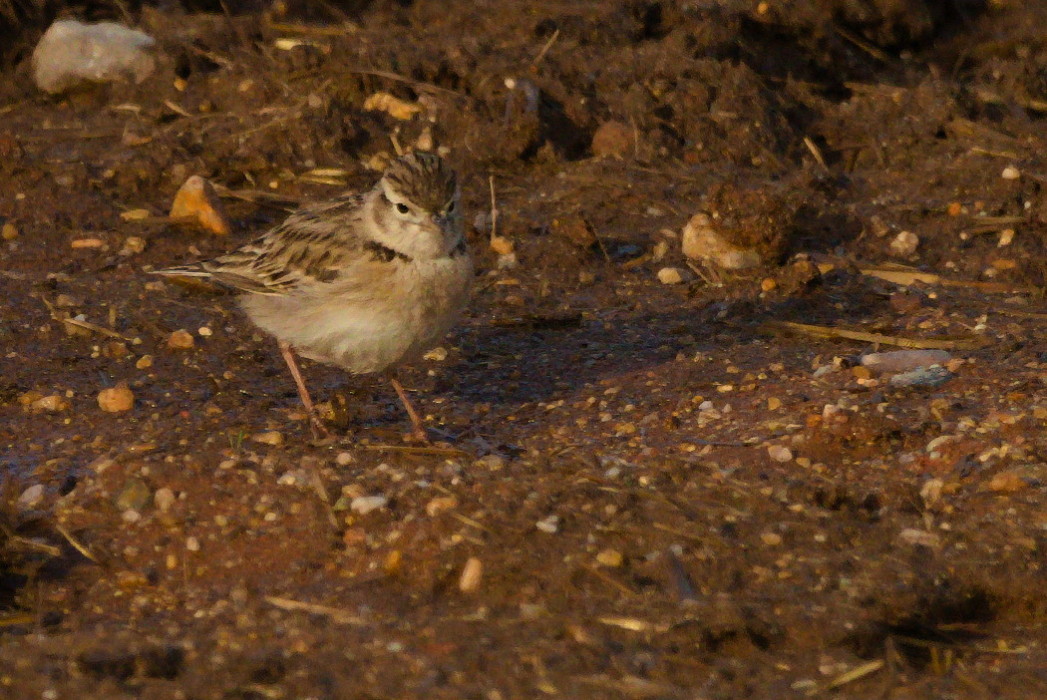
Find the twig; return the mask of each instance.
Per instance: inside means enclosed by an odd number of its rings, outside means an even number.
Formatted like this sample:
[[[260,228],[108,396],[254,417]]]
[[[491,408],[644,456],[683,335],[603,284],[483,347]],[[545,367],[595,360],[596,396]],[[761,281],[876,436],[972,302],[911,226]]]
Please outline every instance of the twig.
[[[367,444],[369,445],[358,445],[360,449],[396,452],[412,454],[427,454],[443,456],[470,456],[468,452],[457,448],[448,448],[419,446],[379,444],[375,445]]]
[[[868,43],[863,41],[849,32],[838,26],[834,28],[841,37],[867,53],[871,56],[885,63],[891,63],[892,57],[876,47]]]
[[[99,560],[88,548],[73,537],[61,523],[55,522],[54,527],[66,540],[72,547],[85,557],[96,564],[100,564]]]
[[[266,596],[265,601],[278,608],[289,611],[301,611],[326,617],[338,624],[356,625],[358,626],[367,624],[366,620],[343,609],[321,605],[274,596]]]
[[[876,659],[860,665],[839,675],[824,685],[815,687],[806,693],[809,697],[828,690],[834,689],[849,683],[853,682],[878,671],[884,667],[885,663],[883,659]]]
[[[560,30],[558,27],[542,48],[539,53],[531,63],[531,67],[534,68],[539,64],[556,41],[560,34]]]
[[[334,529],[339,528],[339,521],[334,511],[324,484],[318,470],[314,464],[310,464],[309,470],[313,486],[324,506],[329,522]]]
[[[796,331],[810,336],[826,338],[840,338],[894,346],[927,349],[966,350],[976,349],[985,346],[988,342],[980,338],[937,339],[909,338],[824,326],[785,321],[775,321],[764,325],[769,328]]]
[[[594,566],[585,564],[581,567],[598,578],[612,586],[628,596],[634,597],[639,594],[628,586],[605,573]],[[601,618],[601,622],[605,621]]]
[[[803,141],[806,146],[826,174],[831,173],[819,148],[809,136],[804,136]]]
[[[494,174],[489,174],[489,182],[491,206],[491,232],[490,237],[492,241],[497,237],[497,231],[498,211],[496,201],[494,178]]]

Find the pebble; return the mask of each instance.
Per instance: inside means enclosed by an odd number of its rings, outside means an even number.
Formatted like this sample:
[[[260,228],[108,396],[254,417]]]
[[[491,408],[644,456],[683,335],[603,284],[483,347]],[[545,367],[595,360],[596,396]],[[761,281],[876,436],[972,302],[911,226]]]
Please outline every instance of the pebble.
[[[675,285],[684,282],[687,276],[687,272],[681,268],[673,267],[662,267],[657,273],[658,280],[663,284],[668,285]]]
[[[335,458],[335,463],[339,466],[347,466],[355,462],[355,457],[352,453],[347,451],[343,451],[338,454]]]
[[[97,401],[99,406],[103,411],[111,413],[116,413],[128,411],[133,407],[134,401],[134,394],[126,384],[122,383],[114,387],[107,388],[100,391],[97,397]]]
[[[57,394],[55,394],[34,399],[29,405],[29,409],[33,412],[57,413],[70,409],[70,403],[66,398]]]
[[[780,534],[772,532],[765,532],[760,535],[761,542],[768,546],[778,546],[782,544],[783,540],[782,536]]]
[[[140,357],[136,362],[135,367],[140,370],[149,368],[153,366],[153,361],[154,359],[152,355],[147,354]]]
[[[388,497],[381,495],[374,496],[360,496],[352,499],[350,503],[350,510],[361,515],[365,515],[373,511],[384,508],[388,503]]]
[[[209,337],[213,335],[213,331],[210,327],[206,326],[202,326],[198,328],[197,333],[202,337]]]
[[[939,365],[933,365],[928,367],[924,367],[892,376],[889,381],[890,385],[896,387],[934,387],[939,386],[947,382],[955,375],[947,369]]]
[[[767,406],[768,410],[773,411],[777,410],[781,407],[782,403],[780,399],[776,397],[769,397],[767,400]]]
[[[987,486],[988,490],[995,492],[1006,493],[1012,493],[1027,488],[1029,485],[1027,481],[1023,479],[1019,472],[1011,470],[998,473],[992,477]]]
[[[558,532],[559,516],[555,515],[550,515],[536,523],[536,528],[540,531],[549,534],[554,534]]]
[[[386,113],[398,120],[405,121],[412,119],[415,115],[422,111],[423,107],[419,104],[405,101],[387,92],[377,92],[368,96],[363,103],[363,110],[368,111],[381,111]]]
[[[489,246],[494,252],[500,256],[506,256],[514,253],[514,245],[511,239],[503,236],[496,235],[489,238]]]
[[[772,445],[768,447],[768,453],[772,460],[782,463],[788,462],[793,459],[793,454],[789,448],[782,445]]]
[[[20,495],[17,500],[17,506],[21,509],[27,510],[36,507],[43,499],[45,491],[43,484],[35,484],[25,489]]]
[[[1016,180],[1020,178],[1021,174],[1020,170],[1016,167],[1012,165],[1006,166],[1001,173],[1001,178],[1008,180]]]
[[[143,480],[136,478],[130,478],[126,482],[122,490],[115,500],[116,508],[122,511],[131,510],[140,511],[152,500],[153,495],[149,487]]]
[[[138,236],[130,236],[125,239],[122,248],[118,251],[118,255],[125,257],[141,253],[146,249],[146,240]]]
[[[250,437],[252,441],[272,446],[278,446],[282,444],[284,440],[282,433],[274,430],[275,431],[266,431],[254,434]]]
[[[478,589],[481,582],[483,571],[483,566],[481,560],[476,557],[470,557],[466,562],[462,571],[459,582],[459,590],[466,593],[471,593]]]
[[[763,262],[757,250],[737,246],[726,240],[718,231],[713,220],[708,214],[698,213],[691,218],[685,226],[682,233],[682,250],[685,256],[691,259],[708,259],[724,269],[745,269],[758,266]]]
[[[200,543],[197,537],[191,536],[186,539],[186,549],[191,552],[196,552],[200,551],[201,547]]]
[[[171,488],[165,487],[160,487],[153,495],[154,504],[158,511],[163,512],[168,512],[176,500],[176,496]]]
[[[458,505],[458,499],[453,496],[439,496],[432,499],[426,504],[425,509],[428,516],[435,517],[440,514],[455,509]]]
[[[764,278],[761,282],[761,290],[764,292],[770,292],[776,289],[778,285],[777,281],[772,278]]]
[[[621,566],[623,562],[624,558],[621,552],[610,547],[599,552],[596,556],[596,560],[600,565],[613,568]]]
[[[168,349],[181,350],[190,349],[195,346],[195,340],[191,333],[184,329],[180,329],[171,333],[167,342]]]
[[[901,542],[912,545],[920,545],[930,547],[937,547],[940,543],[940,539],[936,534],[926,531],[910,528],[900,531],[898,538]]]
[[[592,139],[591,146],[592,154],[598,158],[609,157],[621,157],[626,156],[633,145],[633,130],[623,122],[611,120],[603,123],[597,128]]]
[[[861,365],[878,374],[896,372],[903,372],[936,364],[943,365],[951,359],[951,355],[944,350],[930,349],[921,349],[919,350],[902,350],[872,353],[867,354],[861,357]]]
[[[566,215],[552,219],[550,230],[552,234],[565,238],[573,244],[583,248],[588,248],[598,241],[591,225],[580,215]]]
[[[475,467],[488,469],[490,471],[498,471],[504,468],[506,463],[505,458],[497,454],[492,453],[484,456],[474,461],[473,466]]]
[[[151,50],[156,41],[149,35],[114,22],[85,23],[72,19],[63,19],[53,22],[34,48],[32,59],[33,79],[39,89],[50,94],[57,94],[82,85],[130,80],[136,83],[142,83],[156,69],[156,60]]]
[[[18,229],[12,222],[5,222],[0,230],[0,236],[4,240],[8,240],[8,241],[16,239],[19,235]]]
[[[228,235],[231,231],[231,227],[225,215],[219,198],[212,184],[205,178],[193,175],[186,180],[176,194],[168,216],[173,219],[188,219],[193,221],[205,230],[218,235]]]
[[[901,257],[909,257],[915,253],[920,243],[919,237],[914,233],[910,231],[900,231],[892,240],[890,244],[890,251],[894,254]]]
[[[447,349],[441,346],[439,346],[428,351],[422,358],[429,361],[441,362],[446,360],[449,354]]]

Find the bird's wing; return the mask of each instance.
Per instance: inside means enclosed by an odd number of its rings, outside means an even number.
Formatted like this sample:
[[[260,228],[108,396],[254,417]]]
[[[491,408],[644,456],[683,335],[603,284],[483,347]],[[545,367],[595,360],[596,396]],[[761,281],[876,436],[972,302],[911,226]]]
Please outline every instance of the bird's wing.
[[[283,295],[302,288],[332,282],[363,247],[363,238],[358,234],[363,195],[348,195],[330,201],[304,208],[290,215],[283,223],[251,242],[227,254],[189,266],[157,271],[158,274],[209,277],[218,282],[248,293]]]

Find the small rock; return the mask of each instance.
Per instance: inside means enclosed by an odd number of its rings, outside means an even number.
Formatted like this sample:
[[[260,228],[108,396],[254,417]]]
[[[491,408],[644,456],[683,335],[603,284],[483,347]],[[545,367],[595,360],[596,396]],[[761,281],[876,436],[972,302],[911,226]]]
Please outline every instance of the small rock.
[[[173,219],[193,221],[202,228],[217,235],[228,235],[231,231],[231,227],[225,215],[219,198],[212,184],[207,180],[199,176],[190,176],[175,195],[169,215]]]
[[[428,351],[422,358],[429,361],[441,362],[446,360],[449,354],[446,348],[439,346]]]
[[[16,226],[10,222],[5,222],[0,230],[0,238],[8,241],[16,239],[19,235],[19,232]]]
[[[378,92],[366,97],[362,107],[366,111],[382,111],[396,119],[405,121],[411,119],[423,109],[421,105],[402,100],[389,93],[383,92]]]
[[[988,490],[995,492],[1006,493],[1012,493],[1027,488],[1029,485],[1019,472],[1012,470],[998,473],[992,477],[987,486]]]
[[[1021,174],[1020,170],[1016,167],[1012,165],[1006,166],[1001,173],[1001,178],[1008,180],[1016,180],[1020,178]]]
[[[475,467],[487,469],[491,471],[498,471],[504,468],[506,463],[505,458],[500,455],[492,453],[484,456],[474,461],[473,466]]]
[[[1001,247],[1005,247],[1009,245],[1013,242],[1015,234],[1015,230],[1011,228],[1002,230],[996,246]]]
[[[278,446],[282,444],[284,440],[282,433],[274,430],[275,431],[266,431],[254,434],[250,437],[252,441],[272,446]]]
[[[928,547],[937,547],[940,543],[940,539],[936,534],[921,530],[909,528],[902,530],[899,534],[898,538],[901,542],[912,545],[920,545]]]
[[[104,389],[100,391],[97,397],[97,401],[100,408],[105,412],[114,413],[124,412],[129,410],[133,407],[134,401],[134,394],[125,383],[121,383],[114,387]]]
[[[920,490],[920,495],[926,507],[932,506],[939,501],[944,487],[944,481],[939,478],[933,478],[926,481],[922,486]]]
[[[768,453],[772,460],[783,463],[791,461],[793,458],[793,454],[789,448],[781,445],[772,445],[768,447]]]
[[[195,340],[191,333],[184,329],[180,329],[171,333],[167,342],[168,349],[181,350],[190,349],[195,346]]]
[[[621,566],[624,560],[622,553],[614,549],[609,548],[601,551],[596,555],[596,560],[600,565],[613,568]]]
[[[890,251],[894,254],[900,257],[909,257],[915,253],[919,245],[920,239],[915,233],[908,231],[901,231],[892,240],[890,244]]]
[[[599,158],[604,157],[615,157],[620,158],[628,154],[634,143],[634,134],[632,129],[622,122],[613,120],[602,123],[595,132],[592,139],[591,146],[593,155]]]
[[[44,34],[33,51],[32,59],[33,77],[38,88],[45,92],[56,94],[84,84],[129,80],[140,84],[155,70],[156,60],[149,50],[156,42],[148,35],[113,22],[90,24],[72,20],[60,20],[53,23]]]
[[[686,271],[680,268],[674,267],[662,267],[657,273],[657,277],[662,284],[669,285],[679,284],[685,281],[686,277]]]
[[[764,278],[761,282],[761,290],[764,292],[770,292],[776,289],[778,285],[777,281],[772,278]]]
[[[944,350],[930,349],[921,349],[919,350],[902,350],[871,353],[862,356],[860,361],[862,366],[877,374],[896,372],[903,372],[936,364],[943,365],[951,359],[951,355]]]
[[[129,510],[140,511],[149,503],[152,498],[152,492],[146,483],[140,479],[136,478],[131,478],[126,481],[122,490],[115,500],[115,505],[119,511],[124,511]]]
[[[26,510],[34,508],[43,500],[45,490],[43,484],[35,484],[25,489],[20,495],[17,500],[17,505],[19,509]]]
[[[352,499],[350,503],[350,510],[361,515],[365,515],[373,511],[384,508],[388,503],[388,498],[382,495],[377,495],[373,496],[360,496]]]
[[[767,406],[768,410],[773,411],[778,409],[783,405],[780,399],[776,397],[769,397],[767,400]]]
[[[444,512],[455,509],[458,505],[458,499],[453,496],[442,496],[435,497],[428,502],[425,507],[425,511],[429,517],[435,517]]]
[[[66,398],[57,394],[55,394],[34,399],[28,406],[30,411],[35,412],[58,413],[69,409],[70,403]]]
[[[944,384],[954,376],[948,369],[939,365],[933,365],[929,367],[924,367],[892,376],[889,381],[890,385],[896,387],[935,387]]]
[[[550,233],[559,236],[582,248],[588,248],[598,241],[591,226],[582,216],[575,214],[558,217],[553,219],[550,226]]]
[[[510,255],[514,253],[514,245],[511,239],[500,235],[490,236],[489,245],[494,252],[500,256],[505,255]]]
[[[470,593],[476,591],[479,587],[482,578],[483,570],[483,566],[481,560],[476,557],[470,557],[464,566],[459,581],[459,590],[465,593]]]
[[[202,326],[198,328],[197,333],[202,337],[210,337],[213,335],[213,331],[210,327],[206,326]]]
[[[135,367],[138,369],[147,369],[152,367],[154,359],[152,355],[147,354],[140,357],[136,362]]]
[[[189,536],[186,540],[186,549],[191,552],[196,552],[200,551],[201,547],[200,543],[197,537],[193,536]]]
[[[146,247],[146,240],[137,236],[130,236],[125,239],[123,246],[117,254],[123,257],[126,257],[143,252]]]
[[[755,249],[736,246],[725,239],[718,231],[712,217],[704,213],[698,213],[691,218],[684,228],[682,234],[682,250],[685,256],[691,259],[708,259],[724,269],[745,269],[759,266],[762,262],[761,256]]]
[[[777,533],[768,531],[761,534],[760,538],[763,543],[768,546],[778,546],[782,544],[783,540],[782,536]]]
[[[168,512],[176,500],[176,496],[171,488],[165,487],[160,487],[153,495],[154,506],[161,512]]]
[[[549,534],[554,534],[558,532],[559,516],[555,515],[550,515],[536,523],[536,528],[540,531]]]

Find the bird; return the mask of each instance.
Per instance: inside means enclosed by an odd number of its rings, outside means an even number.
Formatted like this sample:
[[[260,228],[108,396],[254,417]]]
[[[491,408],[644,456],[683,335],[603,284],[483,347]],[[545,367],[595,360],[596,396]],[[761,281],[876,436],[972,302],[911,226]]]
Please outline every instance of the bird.
[[[473,274],[473,260],[463,232],[460,188],[456,173],[442,157],[429,151],[413,151],[394,160],[370,191],[345,193],[330,200],[304,206],[258,238],[224,255],[182,266],[151,271],[159,275],[206,278],[239,292],[240,306],[252,322],[275,339],[292,376],[316,439],[331,437],[316,410],[296,360],[296,354],[355,374],[385,373],[405,408],[413,428],[406,438],[428,444],[425,426],[396,375],[397,366],[416,360],[437,344],[458,320],[468,302]]]

